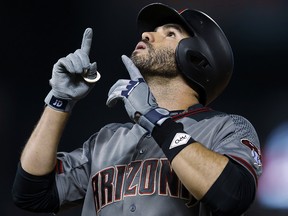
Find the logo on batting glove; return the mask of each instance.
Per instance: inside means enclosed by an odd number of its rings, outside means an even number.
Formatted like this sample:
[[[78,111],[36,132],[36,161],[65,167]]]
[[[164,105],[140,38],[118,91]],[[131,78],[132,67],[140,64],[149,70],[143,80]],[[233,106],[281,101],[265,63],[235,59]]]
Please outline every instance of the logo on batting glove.
[[[179,146],[187,144],[187,143],[191,137],[191,136],[185,133],[177,133],[174,137],[170,145],[169,149],[172,149]]]

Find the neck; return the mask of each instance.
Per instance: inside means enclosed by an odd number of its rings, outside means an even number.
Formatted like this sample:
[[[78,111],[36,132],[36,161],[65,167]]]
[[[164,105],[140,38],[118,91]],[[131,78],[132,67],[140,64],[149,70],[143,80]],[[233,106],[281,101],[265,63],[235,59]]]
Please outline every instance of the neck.
[[[159,106],[166,109],[171,111],[176,110],[186,110],[191,106],[195,104],[199,103],[197,94],[185,81],[182,76],[178,76],[174,78],[169,78],[157,77],[153,77],[145,78]]]

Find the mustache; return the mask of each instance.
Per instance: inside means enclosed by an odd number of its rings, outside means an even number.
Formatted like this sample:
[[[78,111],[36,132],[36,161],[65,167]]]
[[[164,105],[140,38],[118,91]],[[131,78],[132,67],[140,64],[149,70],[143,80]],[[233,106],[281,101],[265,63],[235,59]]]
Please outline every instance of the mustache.
[[[142,39],[141,42],[145,43],[145,45],[149,48],[147,49],[154,50],[154,48],[153,47],[147,39]]]

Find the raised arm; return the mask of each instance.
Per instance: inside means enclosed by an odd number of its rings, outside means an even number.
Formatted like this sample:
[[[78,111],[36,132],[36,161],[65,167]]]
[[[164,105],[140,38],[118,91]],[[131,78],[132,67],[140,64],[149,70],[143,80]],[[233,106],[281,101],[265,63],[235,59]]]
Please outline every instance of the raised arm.
[[[89,54],[92,41],[92,29],[87,28],[83,36],[81,48],[63,58],[59,59],[57,63],[53,66],[52,77],[50,80],[51,90],[45,99],[47,105],[41,118],[24,148],[21,158],[21,164],[23,169],[29,173],[35,175],[43,175],[49,173],[54,169],[56,161],[56,154],[58,146],[62,133],[73,107],[77,101],[87,95],[94,85],[94,83],[89,82],[101,78],[97,70],[95,62],[91,64],[89,58]]]
[[[33,211],[48,212],[56,212],[59,206],[58,195],[55,184],[54,169],[55,171],[57,149],[66,124],[72,110],[77,101],[85,97],[91,90],[100,77],[100,75],[97,71],[96,62],[90,63],[89,55],[93,33],[91,28],[87,28],[84,33],[82,41],[81,48],[70,54],[58,60],[54,66],[52,72],[52,77],[49,82],[52,88],[45,99],[46,106],[42,115],[26,144],[21,155],[19,166],[15,178],[12,190],[12,193],[15,204],[24,209]]]

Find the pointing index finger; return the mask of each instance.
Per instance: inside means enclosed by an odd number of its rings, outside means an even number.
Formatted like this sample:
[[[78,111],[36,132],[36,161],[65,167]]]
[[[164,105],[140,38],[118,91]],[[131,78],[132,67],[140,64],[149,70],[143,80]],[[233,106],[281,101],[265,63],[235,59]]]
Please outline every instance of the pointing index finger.
[[[122,58],[122,62],[123,62],[129,74],[131,79],[134,80],[138,79],[139,78],[143,78],[143,77],[140,72],[139,70],[134,64],[131,59],[126,56],[127,55],[122,55],[121,58]]]
[[[89,55],[92,42],[93,31],[92,28],[87,28],[84,33],[83,36],[81,47],[82,50],[88,55]]]

